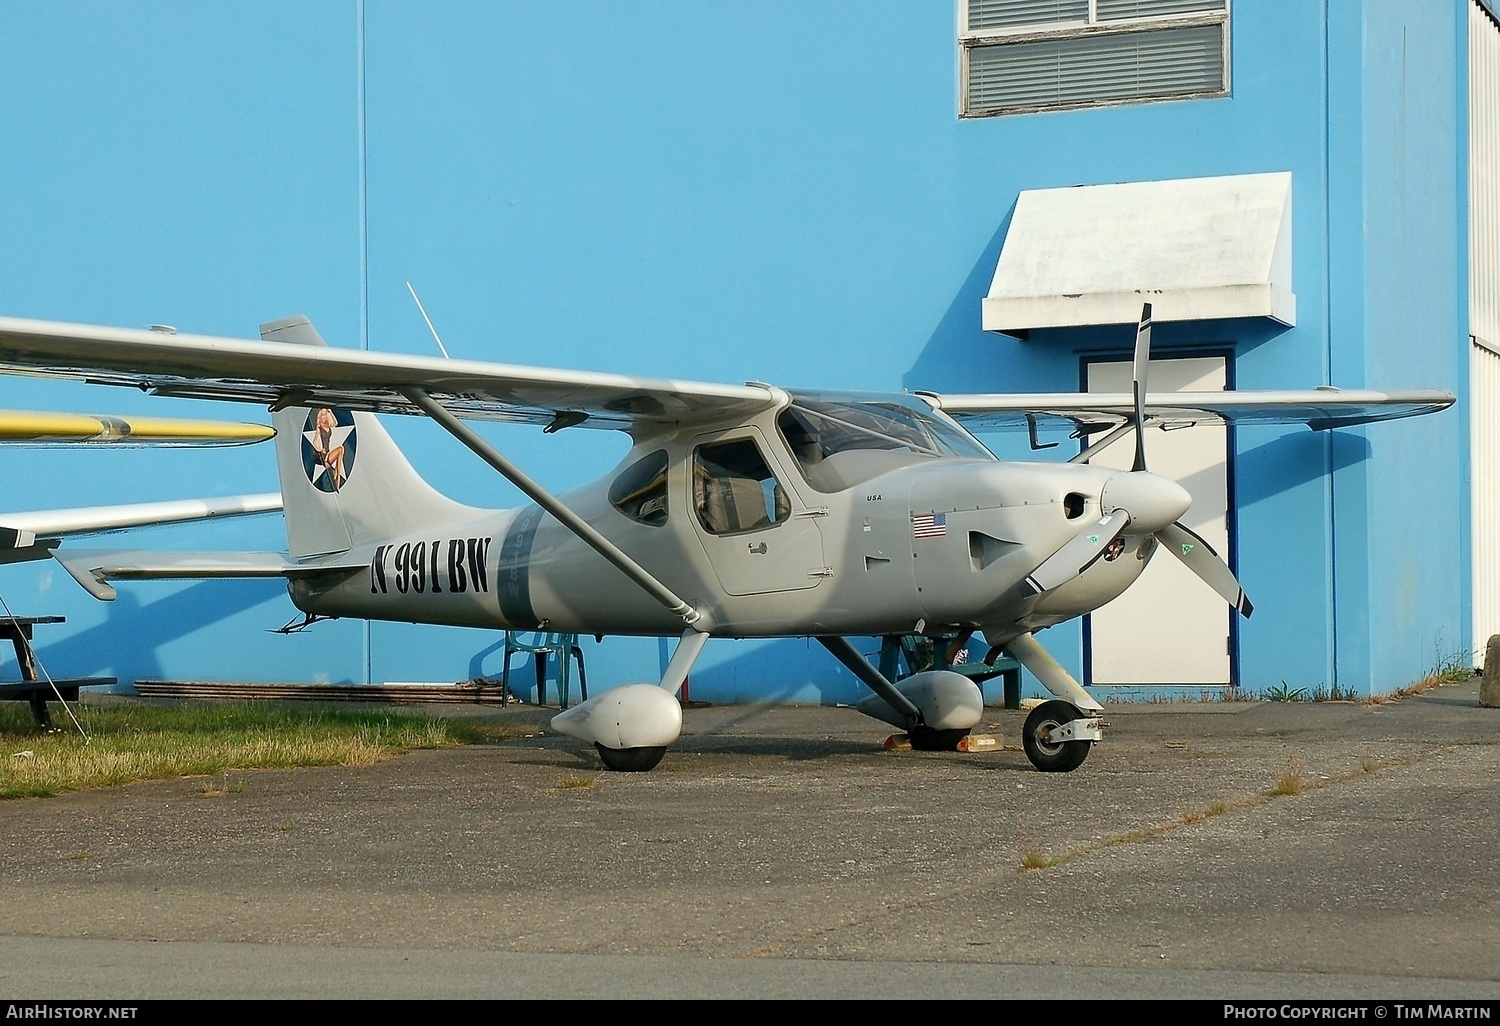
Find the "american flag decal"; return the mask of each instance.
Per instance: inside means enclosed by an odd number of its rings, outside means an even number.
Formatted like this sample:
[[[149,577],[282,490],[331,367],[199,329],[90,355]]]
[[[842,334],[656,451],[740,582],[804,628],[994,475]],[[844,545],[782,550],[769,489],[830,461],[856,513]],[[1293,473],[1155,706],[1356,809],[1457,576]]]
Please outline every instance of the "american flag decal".
[[[913,534],[914,539],[935,538],[946,537],[946,513],[928,512],[930,513],[911,514]]]

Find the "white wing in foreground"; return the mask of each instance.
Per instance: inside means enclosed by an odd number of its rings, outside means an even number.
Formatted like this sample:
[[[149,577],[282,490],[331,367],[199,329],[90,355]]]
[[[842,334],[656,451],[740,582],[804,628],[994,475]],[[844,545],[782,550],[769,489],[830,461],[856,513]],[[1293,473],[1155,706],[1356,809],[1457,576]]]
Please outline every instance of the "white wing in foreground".
[[[460,417],[545,424],[557,423],[559,414],[573,414],[559,423],[578,422],[590,427],[627,428],[638,423],[662,423],[749,415],[768,406],[776,397],[768,387],[726,385],[360,351],[337,348],[15,319],[0,317],[0,370],[136,387],[156,394],[299,406],[322,405],[389,413],[420,414],[400,389],[420,388]]]
[[[259,493],[248,495],[9,513],[0,513],[0,563],[47,558],[56,540],[65,536],[95,534],[137,527],[275,512],[282,508],[281,493]]]
[[[0,529],[30,533],[35,536],[59,536],[98,533],[136,527],[279,511],[283,505],[280,493],[274,492],[203,499],[192,499],[24,512],[0,513]]]

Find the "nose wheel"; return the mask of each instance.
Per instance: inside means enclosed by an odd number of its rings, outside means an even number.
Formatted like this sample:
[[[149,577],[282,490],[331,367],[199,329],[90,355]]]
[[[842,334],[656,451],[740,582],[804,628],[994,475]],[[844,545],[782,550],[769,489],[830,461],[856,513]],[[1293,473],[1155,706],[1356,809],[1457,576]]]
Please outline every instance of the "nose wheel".
[[[1022,741],[1025,754],[1036,768],[1044,772],[1069,772],[1079,767],[1087,757],[1094,743],[1100,736],[1098,716],[1087,716],[1070,703],[1053,699],[1036,707],[1027,717],[1023,726]]]

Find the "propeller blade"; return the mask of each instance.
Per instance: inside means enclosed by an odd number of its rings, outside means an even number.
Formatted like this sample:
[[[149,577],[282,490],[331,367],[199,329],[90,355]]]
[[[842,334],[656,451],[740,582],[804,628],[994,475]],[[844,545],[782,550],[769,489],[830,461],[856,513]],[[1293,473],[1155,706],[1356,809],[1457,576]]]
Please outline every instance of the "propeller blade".
[[[1040,564],[1022,582],[1022,593],[1028,596],[1048,591],[1072,580],[1106,552],[1111,542],[1123,531],[1130,521],[1129,514],[1123,509],[1118,509],[1079,532]]]
[[[1199,535],[1178,522],[1156,532],[1155,537],[1193,572],[1248,619],[1254,608],[1233,573],[1210,545]]]
[[[1138,326],[1133,365],[1134,418],[1136,449],[1132,471],[1143,471],[1147,469],[1145,453],[1144,430],[1144,415],[1150,348],[1152,305],[1145,302]]]

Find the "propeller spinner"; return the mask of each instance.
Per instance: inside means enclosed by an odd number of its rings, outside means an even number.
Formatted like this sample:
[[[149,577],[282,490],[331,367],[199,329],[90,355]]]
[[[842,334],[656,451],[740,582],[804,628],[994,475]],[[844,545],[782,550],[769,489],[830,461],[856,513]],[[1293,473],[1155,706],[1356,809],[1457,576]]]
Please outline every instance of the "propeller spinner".
[[[1133,379],[1135,455],[1131,471],[1111,476],[1101,493],[1101,505],[1106,512],[1102,518],[1089,524],[1038,565],[1022,584],[1023,593],[1033,595],[1059,587],[1086,571],[1130,524],[1151,533],[1161,544],[1248,619],[1254,608],[1230,568],[1208,543],[1179,520],[1191,505],[1191,497],[1179,484],[1148,472],[1145,448],[1145,414],[1151,335],[1152,305],[1145,302],[1138,326],[1133,361]]]

